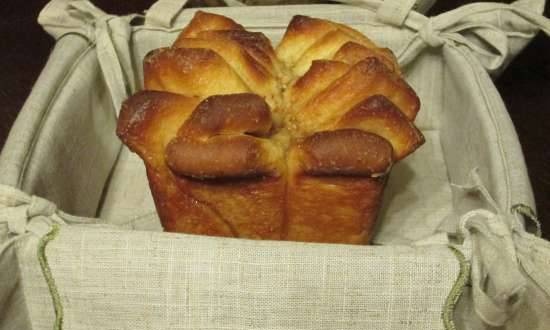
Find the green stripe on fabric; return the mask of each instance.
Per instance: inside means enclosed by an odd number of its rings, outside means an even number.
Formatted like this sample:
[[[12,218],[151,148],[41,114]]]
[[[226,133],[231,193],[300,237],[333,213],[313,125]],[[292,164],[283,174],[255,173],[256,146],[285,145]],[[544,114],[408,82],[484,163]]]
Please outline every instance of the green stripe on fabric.
[[[463,292],[463,290],[468,281],[470,270],[470,266],[465,257],[459,250],[452,246],[448,246],[449,248],[458,259],[460,268],[458,276],[445,302],[442,313],[442,317],[445,330],[456,330],[456,327],[453,318],[456,305],[459,299]]]
[[[53,240],[58,235],[59,231],[59,225],[53,223],[51,230],[45,235],[40,239],[38,247],[38,257],[42,272],[49,289],[54,307],[55,317],[54,330],[61,330],[63,321],[63,309],[57,287],[49,266],[48,263],[45,251],[47,244]]]

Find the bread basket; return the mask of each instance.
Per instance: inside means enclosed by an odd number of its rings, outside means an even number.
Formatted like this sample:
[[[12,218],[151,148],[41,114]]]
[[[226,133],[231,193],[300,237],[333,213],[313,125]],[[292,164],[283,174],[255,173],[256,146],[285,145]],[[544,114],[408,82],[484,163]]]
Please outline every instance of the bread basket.
[[[262,31],[276,44],[293,14],[305,14],[348,24],[396,53],[406,77],[422,100],[423,108],[416,122],[426,138],[425,146],[394,168],[386,190],[378,230],[371,246],[262,241],[168,233],[162,233],[140,158],[126,150],[115,135],[117,113],[123,100],[140,88],[142,80],[141,60],[148,51],[170,44],[197,9],[183,9],[183,0],[160,0],[143,15],[112,16],[85,1],[53,0],[41,12],[39,21],[57,41],[49,60],[19,116],[0,157],[0,329],[266,329],[492,329],[548,329],[550,296],[550,243],[539,238],[533,210],[534,203],[520,145],[504,105],[491,80],[541,29],[550,34],[550,22],[541,16],[544,0],[521,0],[510,4],[476,3],[430,18],[416,11],[425,9],[427,2],[358,0],[339,4],[246,7],[233,0],[226,3],[237,6],[206,9],[233,18],[252,31]]]

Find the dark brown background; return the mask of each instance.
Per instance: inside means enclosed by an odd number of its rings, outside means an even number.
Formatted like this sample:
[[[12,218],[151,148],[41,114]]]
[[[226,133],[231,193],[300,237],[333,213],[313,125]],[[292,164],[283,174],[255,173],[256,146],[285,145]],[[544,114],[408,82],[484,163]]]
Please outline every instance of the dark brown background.
[[[550,239],[550,76],[550,38],[539,33],[535,39],[495,83],[505,102],[518,132],[525,156],[536,199],[538,212],[542,222],[545,237]],[[0,54],[0,148],[3,144],[10,128],[45,63],[54,44],[53,39],[43,31],[36,21],[39,11],[48,1],[3,0],[0,8],[0,39],[3,45]],[[95,0],[94,3],[108,13],[121,14],[140,12],[149,7],[153,0],[120,1],[116,0]],[[429,14],[433,15],[473,1],[439,0]],[[545,15],[550,17],[550,7],[547,3]],[[193,0],[196,4],[201,0]]]

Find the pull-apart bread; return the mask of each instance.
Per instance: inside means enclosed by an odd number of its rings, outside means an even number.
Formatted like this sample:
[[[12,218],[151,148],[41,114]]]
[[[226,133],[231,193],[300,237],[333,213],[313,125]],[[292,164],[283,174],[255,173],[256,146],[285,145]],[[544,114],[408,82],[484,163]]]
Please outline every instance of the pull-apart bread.
[[[118,123],[117,134],[128,147],[144,160],[151,189],[162,224],[166,231],[245,238],[365,244],[370,240],[387,177],[393,164],[410,154],[425,141],[413,122],[420,106],[419,98],[403,78],[394,55],[389,49],[380,48],[359,32],[344,25],[304,16],[294,16],[276,50],[262,33],[246,31],[242,26],[227,17],[201,12],[197,13],[172,46],[151,51],[144,60],[144,90],[133,95],[123,104]]]

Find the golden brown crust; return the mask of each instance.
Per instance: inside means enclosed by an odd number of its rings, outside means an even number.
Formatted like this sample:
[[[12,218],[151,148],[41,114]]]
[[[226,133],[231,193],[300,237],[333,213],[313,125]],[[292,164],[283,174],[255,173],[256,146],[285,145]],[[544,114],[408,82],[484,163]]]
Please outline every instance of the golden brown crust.
[[[191,194],[197,199],[208,205],[234,229],[237,237],[257,239],[282,239],[282,226],[285,220],[285,196],[286,180],[281,177],[260,177],[241,179],[234,179],[194,180],[184,177],[178,177],[176,181],[178,188]]]
[[[192,19],[186,27],[182,31],[177,38],[193,38],[197,36],[200,32],[206,31],[219,30],[245,30],[242,26],[231,19],[224,16],[211,13],[207,13],[202,11],[197,11]]]
[[[329,21],[302,16],[295,16],[291,21],[283,38],[276,50],[277,55],[285,65],[291,68],[295,76],[300,76],[307,71],[314,60],[336,60],[351,64],[355,64],[359,61],[368,57],[376,57],[390,69],[399,72],[397,62],[392,52],[387,49],[380,49],[369,39],[359,32],[347,26]]]
[[[319,39],[303,53],[301,55],[292,67],[294,72],[298,76],[303,75],[309,68],[313,60],[329,60],[333,58],[336,52],[346,43],[355,40],[341,30],[334,30],[327,33]]]
[[[334,29],[332,25],[323,20],[315,19],[306,16],[296,15],[291,19],[283,37],[276,49],[277,57],[288,67],[292,67],[294,63],[298,60],[302,53],[315,43],[317,39],[321,37],[325,34]]]
[[[167,164],[175,174],[199,179],[218,178],[235,178],[256,177],[272,175],[276,175],[276,161],[272,160],[269,152],[273,150],[264,144],[270,143],[247,135],[239,135],[235,136],[216,136],[204,141],[181,137],[176,138],[167,146],[166,153]]]
[[[210,49],[162,48],[149,52],[144,61],[144,87],[148,90],[164,91],[203,98],[212,95],[249,92],[249,88],[220,55]]]
[[[200,137],[222,134],[230,134],[239,133],[248,134],[256,136],[267,136],[271,131],[273,123],[270,110],[268,105],[262,98],[255,94],[249,93],[243,93],[241,94],[219,95],[211,96],[202,101],[196,108],[180,130],[180,135]]]
[[[354,65],[343,76],[332,82],[329,86],[312,98],[300,109],[293,108],[293,120],[296,124],[301,135],[308,135],[321,128],[328,127],[352,107],[369,97],[378,94],[384,95],[398,107],[410,121],[414,120],[420,106],[418,97],[407,83],[375,58],[367,58]]]
[[[229,41],[234,42],[244,49],[249,56],[262,65],[262,67],[276,77],[281,74],[281,67],[269,40],[261,33],[255,33],[243,30],[219,30],[217,31],[205,31],[201,32],[196,36],[200,39],[220,41],[225,42]]]
[[[369,48],[355,42],[350,41],[342,45],[334,55],[332,59],[335,61],[343,62],[350,65],[354,65],[360,61],[370,57],[375,57],[391,70],[400,74],[400,69],[397,63],[397,60],[392,52],[387,48]]]
[[[318,132],[306,138],[296,145],[296,150],[290,152],[296,152],[296,160],[300,163],[303,173],[313,176],[357,176],[374,177],[381,176],[387,173],[392,163],[392,146],[383,138],[359,129],[338,129],[340,130]]]
[[[324,90],[336,80],[342,76],[349,70],[351,66],[342,62],[325,60],[317,60],[312,62],[312,65],[306,73],[294,82],[286,92],[287,108],[299,109],[309,100]]]
[[[192,114],[181,127],[176,138],[170,142],[166,149],[166,159],[169,166],[174,173],[197,178],[241,177],[276,176],[283,160],[281,151],[267,139],[258,138],[262,136],[267,137],[271,132],[273,124],[269,107],[265,101],[256,94],[243,94],[221,95],[212,96],[204,100],[197,106]]]
[[[313,242],[359,244],[365,244],[370,240],[377,213],[380,206],[385,178],[353,177],[315,177],[298,175],[289,180],[287,192],[288,203],[287,208],[288,221],[285,228],[285,236],[286,240]]]
[[[391,101],[382,95],[375,95],[368,98],[355,106],[340,119],[336,126],[340,128],[355,128],[378,135],[391,143],[393,150],[393,155],[395,160],[401,160],[424,143],[424,138],[422,134]]]
[[[413,122],[420,105],[418,97],[401,76],[396,58],[390,50],[376,47],[367,37],[345,25],[304,16],[294,17],[276,51],[263,34],[249,32],[232,20],[219,15],[198,12],[170,48],[157,49],[148,54],[144,61],[144,85],[148,91],[137,93],[123,104],[116,132],[126,145],[144,159],[151,189],[164,229],[171,231],[233,237],[361,244],[368,242],[371,237],[387,176],[393,163],[407,156],[425,141]]]
[[[279,77],[282,73],[279,63],[276,59],[274,52],[267,39],[263,34],[245,31],[242,27],[226,22],[222,24],[217,23],[200,31],[198,26],[192,29],[196,33],[182,33],[173,44],[173,48],[198,49],[208,49],[220,56],[245,85],[247,89],[264,97],[269,104],[274,107],[278,106],[280,102],[280,88]],[[225,75],[215,70],[210,70],[213,74],[217,74],[218,81],[225,81]],[[198,22],[203,22],[200,28],[204,28],[205,22],[209,19],[202,14],[198,17]],[[222,18],[217,16],[212,18],[216,22]],[[220,29],[216,24],[224,26]],[[192,20],[191,25],[195,24]]]
[[[176,186],[173,175],[166,165],[164,159],[164,150],[171,139],[176,135],[179,128],[198,104],[199,99],[164,92],[150,91],[143,91],[134,95],[124,102],[119,117],[117,129],[117,134],[126,145],[133,151],[139,154],[146,164],[148,179],[158,212],[162,220],[165,230],[209,235],[224,236],[235,236],[230,227],[213,211]]]
[[[135,94],[123,103],[119,116],[117,127],[117,134],[122,141],[133,151],[137,153],[149,166],[158,167],[164,163],[163,157],[165,148],[177,133],[181,126],[199,103],[199,99],[165,92],[151,91],[143,91]]]
[[[176,184],[176,180],[171,173],[163,169],[158,170],[148,167],[147,172],[149,183],[156,207],[165,230],[169,231],[216,236],[238,237],[238,233],[212,206],[192,196],[189,191],[180,189]]]
[[[194,49],[208,49],[212,51],[223,58],[223,59],[246,83],[249,88],[257,93],[259,92],[254,89],[258,89],[257,85],[263,85],[268,79],[273,79],[260,63],[258,62],[251,56],[237,43],[230,40],[225,40],[225,42],[221,42],[218,40],[191,38],[183,38],[174,43],[173,47],[177,48]]]

